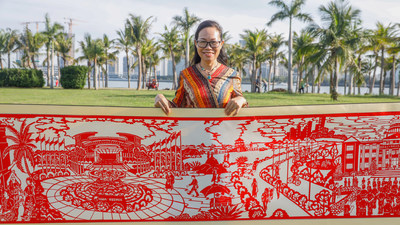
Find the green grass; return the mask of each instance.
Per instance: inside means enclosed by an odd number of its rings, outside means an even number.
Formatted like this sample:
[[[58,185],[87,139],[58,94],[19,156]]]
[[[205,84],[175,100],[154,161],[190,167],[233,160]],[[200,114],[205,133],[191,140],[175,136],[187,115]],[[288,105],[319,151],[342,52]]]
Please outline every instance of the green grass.
[[[68,105],[84,105],[107,106],[147,107],[153,107],[154,103],[154,98],[157,93],[163,93],[168,99],[172,99],[174,95],[174,91],[165,91],[143,90],[139,91],[131,89],[111,89],[89,90],[85,89],[81,90],[67,90],[59,88],[53,89],[46,88],[36,89],[12,88],[0,88],[0,103],[23,104],[45,104]],[[251,106],[307,105],[318,104],[332,104],[355,103],[397,102],[400,100],[400,97],[382,96],[339,96],[339,100],[335,102],[331,100],[329,94],[298,94],[276,93],[243,93]]]

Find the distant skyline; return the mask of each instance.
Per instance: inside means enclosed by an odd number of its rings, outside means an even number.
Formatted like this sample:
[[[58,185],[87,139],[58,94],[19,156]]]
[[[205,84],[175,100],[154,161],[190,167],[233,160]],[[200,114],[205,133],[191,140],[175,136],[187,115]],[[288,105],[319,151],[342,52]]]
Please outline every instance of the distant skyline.
[[[270,0],[204,0],[200,1],[186,0],[150,0],[146,1],[130,0],[107,1],[103,0],[66,0],[62,1],[44,0],[0,0],[0,29],[10,28],[19,30],[23,30],[22,22],[44,21],[44,15],[48,12],[52,21],[64,24],[66,33],[68,31],[67,18],[75,19],[72,29],[77,41],[82,40],[85,32],[90,33],[93,38],[101,38],[105,33],[111,38],[116,38],[116,31],[123,28],[124,23],[130,13],[146,18],[152,16],[156,19],[151,30],[151,37],[158,37],[157,33],[163,32],[164,25],[171,26],[172,17],[176,15],[183,15],[183,7],[188,7],[190,13],[196,15],[202,19],[212,19],[219,22],[232,38],[228,43],[234,43],[239,41],[241,33],[246,29],[267,29],[269,33],[283,33],[287,38],[288,30],[288,21],[278,22],[267,28],[266,24],[278,9],[267,4]],[[349,0],[350,4],[355,8],[360,9],[364,28],[374,28],[377,20],[385,24],[400,22],[400,5],[398,0]],[[325,5],[331,1],[321,0],[307,0],[303,11],[311,14],[315,21],[320,25],[320,16],[318,10],[319,5]],[[294,31],[299,31],[308,24],[299,22],[294,22]],[[36,31],[36,23],[28,25],[32,31]],[[39,23],[39,31],[44,30],[44,25]],[[287,4],[291,0],[286,0]]]

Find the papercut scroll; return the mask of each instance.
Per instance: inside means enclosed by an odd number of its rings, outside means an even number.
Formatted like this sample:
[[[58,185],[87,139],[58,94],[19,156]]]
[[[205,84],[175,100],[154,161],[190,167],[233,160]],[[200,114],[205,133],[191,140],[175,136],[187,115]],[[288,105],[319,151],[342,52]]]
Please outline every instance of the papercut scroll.
[[[287,107],[282,110],[271,108],[257,108],[256,114],[237,117],[210,116],[214,109],[185,111],[189,116],[166,117],[157,115],[159,109],[146,109],[158,116],[151,116],[134,113],[145,109],[111,108],[104,113],[96,108],[86,108],[89,114],[85,114],[85,108],[61,107],[59,113],[51,112],[51,106],[27,106],[21,108],[11,105],[0,105],[0,150],[1,154],[0,175],[0,222],[96,221],[195,221],[291,218],[325,218],[400,217],[400,108],[398,104],[378,104],[378,108],[374,105],[344,106],[336,107],[336,112],[325,106],[313,107],[295,115],[297,108]],[[253,109],[245,109],[244,114],[252,114]]]

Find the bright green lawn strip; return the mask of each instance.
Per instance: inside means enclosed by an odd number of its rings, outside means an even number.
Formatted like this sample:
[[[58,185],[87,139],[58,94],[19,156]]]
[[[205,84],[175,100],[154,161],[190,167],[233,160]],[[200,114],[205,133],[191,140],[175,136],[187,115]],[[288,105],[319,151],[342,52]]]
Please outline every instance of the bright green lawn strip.
[[[148,107],[153,107],[154,103],[154,98],[157,93],[163,93],[168,99],[172,99],[174,95],[175,91],[165,91],[143,90],[139,91],[132,89],[111,89],[89,90],[85,89],[81,90],[68,90],[57,88],[52,90],[47,88],[37,89],[7,88],[0,88],[0,103],[25,104],[46,104],[69,105],[85,105],[108,106]],[[400,98],[387,96],[339,96],[339,101],[335,102],[331,100],[329,94],[300,94],[272,93],[243,93],[251,106],[267,106],[290,105],[334,104],[353,103],[393,102],[398,102]]]

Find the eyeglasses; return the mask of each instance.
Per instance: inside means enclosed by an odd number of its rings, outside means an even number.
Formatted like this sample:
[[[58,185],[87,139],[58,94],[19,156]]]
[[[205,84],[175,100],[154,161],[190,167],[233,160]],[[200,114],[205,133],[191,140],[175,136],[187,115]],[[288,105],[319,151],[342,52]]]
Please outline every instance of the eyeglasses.
[[[219,47],[222,42],[223,41],[209,41],[211,42],[205,41],[197,41],[197,46],[200,48],[206,48],[208,44],[209,44],[211,48],[215,48]]]

